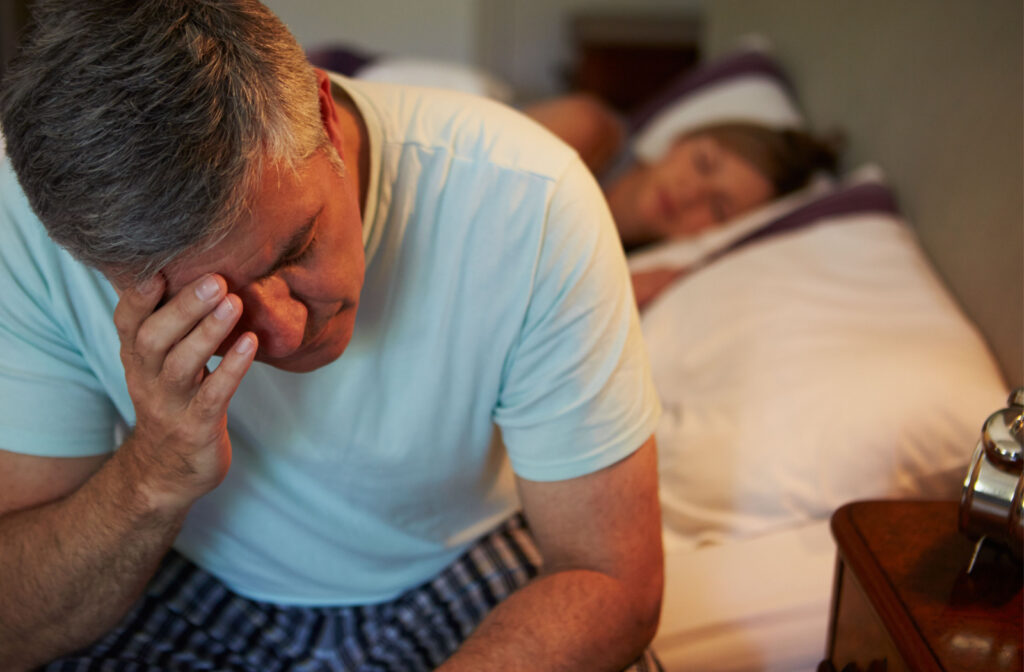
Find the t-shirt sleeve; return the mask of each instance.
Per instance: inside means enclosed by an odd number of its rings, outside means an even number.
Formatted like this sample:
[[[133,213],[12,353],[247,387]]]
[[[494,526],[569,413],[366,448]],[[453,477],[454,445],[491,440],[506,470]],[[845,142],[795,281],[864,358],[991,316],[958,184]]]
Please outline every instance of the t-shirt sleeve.
[[[578,161],[573,162],[559,181],[550,202],[539,250],[531,296],[520,335],[508,360],[495,416],[515,472],[521,477],[539,481],[562,480],[597,471],[630,455],[653,433],[661,410],[653,384],[624,255],[604,197],[589,171]]]
[[[13,176],[0,174],[0,286],[3,290],[0,294],[0,449],[34,455],[64,457],[94,455],[112,450],[118,415],[113,404],[55,313],[53,296],[61,294],[60,278],[51,273],[50,261],[57,256],[56,248],[52,248],[50,257],[41,253],[34,231],[26,225],[26,218],[33,217],[20,193],[11,183]],[[0,161],[0,173],[9,170]]]

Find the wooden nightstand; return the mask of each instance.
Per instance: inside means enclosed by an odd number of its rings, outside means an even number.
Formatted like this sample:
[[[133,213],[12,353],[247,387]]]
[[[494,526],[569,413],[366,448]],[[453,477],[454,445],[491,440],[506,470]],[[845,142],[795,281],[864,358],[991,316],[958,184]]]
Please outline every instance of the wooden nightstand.
[[[831,522],[838,552],[827,647],[828,658],[820,669],[875,671],[999,672],[1022,669],[1024,631],[1022,627],[1024,569],[990,545],[983,549],[972,575],[965,574],[973,549],[973,543],[957,531],[957,502],[876,501],[847,504],[836,511]]]

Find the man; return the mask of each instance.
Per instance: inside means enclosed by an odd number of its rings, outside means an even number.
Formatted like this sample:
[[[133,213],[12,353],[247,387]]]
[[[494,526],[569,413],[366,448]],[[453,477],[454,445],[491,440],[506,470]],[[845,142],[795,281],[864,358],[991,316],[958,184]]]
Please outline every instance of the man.
[[[312,70],[284,26],[255,0],[73,1],[39,3],[35,27],[5,79],[0,112],[11,162],[0,174],[0,667],[19,670],[53,661],[51,669],[105,669],[614,670],[651,664],[644,648],[657,626],[662,572],[653,429],[658,413],[617,236],[599,191],[577,156],[516,113],[488,102],[454,94],[349,81]]]

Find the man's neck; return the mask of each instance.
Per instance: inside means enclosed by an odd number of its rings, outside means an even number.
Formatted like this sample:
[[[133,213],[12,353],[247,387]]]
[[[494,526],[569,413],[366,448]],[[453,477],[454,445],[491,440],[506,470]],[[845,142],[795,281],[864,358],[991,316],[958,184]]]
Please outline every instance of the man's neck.
[[[370,157],[369,136],[365,122],[355,103],[345,90],[332,80],[331,85],[332,97],[336,105],[342,127],[344,154],[349,169],[355,168],[354,175],[359,196],[360,212],[365,214],[369,175]],[[354,162],[351,157],[356,157]]]

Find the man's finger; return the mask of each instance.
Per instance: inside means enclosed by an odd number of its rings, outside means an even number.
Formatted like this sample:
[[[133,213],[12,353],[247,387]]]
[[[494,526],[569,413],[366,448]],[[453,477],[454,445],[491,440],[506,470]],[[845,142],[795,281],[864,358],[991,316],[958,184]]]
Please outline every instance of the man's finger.
[[[230,400],[255,357],[258,341],[255,333],[247,332],[239,337],[225,355],[215,370],[205,377],[192,401],[195,412],[205,419],[217,418],[226,413]]]
[[[121,341],[122,348],[130,351],[134,350],[134,343],[137,331],[144,320],[153,312],[163,295],[165,288],[165,282],[163,276],[159,274],[152,277],[137,287],[117,288],[119,300],[114,312],[113,320]]]
[[[226,283],[222,277],[209,273],[187,285],[149,316],[138,328],[133,345],[132,351],[136,358],[142,362],[143,369],[151,376],[157,376],[163,369],[164,361],[170,349],[187,335],[206,316],[214,310],[226,294]]]
[[[202,378],[202,372],[207,363],[228,336],[240,318],[242,311],[242,301],[237,295],[228,294],[183,338],[172,347],[163,364],[160,377],[169,386],[179,392],[191,391]]]

